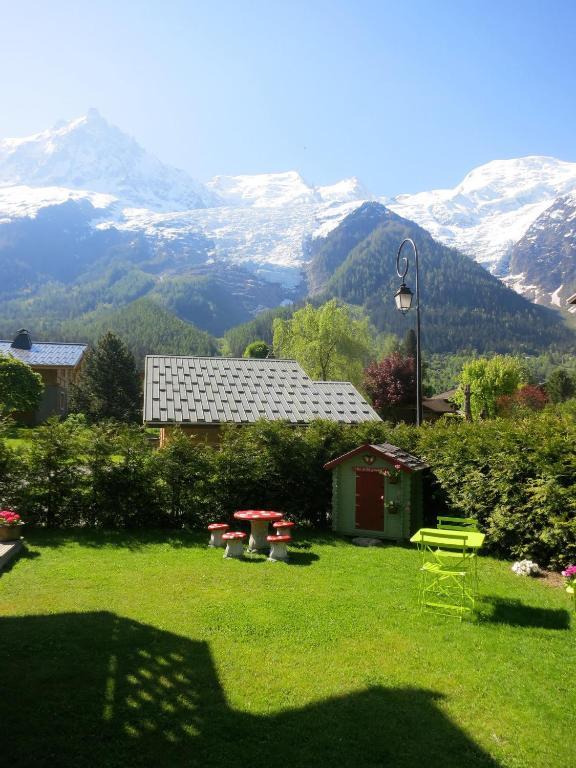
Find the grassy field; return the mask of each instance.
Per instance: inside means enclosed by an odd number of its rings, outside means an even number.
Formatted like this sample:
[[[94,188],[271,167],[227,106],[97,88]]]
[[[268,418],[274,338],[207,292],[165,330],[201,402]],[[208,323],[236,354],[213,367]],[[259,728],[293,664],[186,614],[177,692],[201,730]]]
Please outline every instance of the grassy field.
[[[505,563],[482,557],[480,565],[482,599],[476,619],[460,624],[453,619],[419,612],[416,605],[418,558],[414,550],[394,545],[364,550],[334,537],[297,533],[291,565],[271,564],[258,555],[246,562],[222,560],[222,550],[207,550],[205,535],[160,532],[60,534],[40,531],[29,535],[28,553],[0,577],[1,759],[10,768],[134,766],[251,766],[409,768],[421,765],[446,768],[566,768],[576,765],[575,620],[564,591],[543,581],[516,577]]]
[[[31,443],[33,438],[34,428],[26,427],[13,426],[8,429],[4,439],[8,446],[12,448],[19,448],[28,447]]]

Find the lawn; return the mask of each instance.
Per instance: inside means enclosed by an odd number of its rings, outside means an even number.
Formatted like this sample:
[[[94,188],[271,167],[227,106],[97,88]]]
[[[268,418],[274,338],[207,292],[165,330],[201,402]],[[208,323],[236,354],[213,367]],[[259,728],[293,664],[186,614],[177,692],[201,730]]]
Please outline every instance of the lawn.
[[[30,534],[28,553],[0,577],[0,612],[2,761],[11,768],[134,766],[252,766],[404,768],[419,766],[465,767],[564,768],[576,765],[575,619],[564,591],[543,581],[516,577],[505,563],[482,557],[480,567],[482,600],[476,620],[459,623],[453,619],[419,612],[416,605],[418,556],[412,549],[393,545],[364,550],[332,536],[296,534],[292,564],[269,564],[261,556],[245,562],[222,560],[222,551],[206,549],[206,535],[167,532],[61,534],[42,531]]]
[[[9,428],[4,438],[5,441],[8,446],[14,449],[28,447],[30,446],[33,438],[34,428],[26,427],[21,427],[14,425]]]

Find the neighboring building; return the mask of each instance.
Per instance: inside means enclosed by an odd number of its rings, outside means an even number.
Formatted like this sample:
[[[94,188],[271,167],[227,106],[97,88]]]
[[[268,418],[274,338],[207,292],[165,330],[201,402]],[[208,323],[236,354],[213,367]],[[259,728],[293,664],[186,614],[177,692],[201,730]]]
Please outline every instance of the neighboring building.
[[[332,471],[333,488],[332,499],[332,527],[335,532],[356,536],[366,536],[398,540],[407,539],[423,525],[423,496],[422,471],[428,467],[422,460],[389,443],[375,445],[365,444],[326,463],[323,468]]]
[[[296,425],[306,424],[315,419],[323,419],[350,424],[379,420],[381,419],[350,382],[317,382],[310,379],[296,361],[276,359],[154,356],[147,356],[145,363],[144,396],[144,424],[161,428],[160,444],[166,439],[166,431],[178,424],[186,432],[212,443],[218,443],[220,427],[225,424],[245,425],[261,419],[280,420]]]
[[[459,407],[452,399],[457,389],[453,389],[428,398],[422,397],[422,413],[423,421],[430,422],[436,421],[443,416],[447,414],[456,414],[460,413]],[[411,424],[415,424],[416,420],[416,403],[414,399],[413,403],[385,407],[381,409],[381,414],[384,419],[395,423],[402,422]]]
[[[459,407],[454,401],[454,396],[457,389],[452,389],[445,392],[434,395],[428,398],[423,398],[422,402],[423,410],[423,417],[425,421],[435,421],[446,414],[452,414],[459,413]]]
[[[36,412],[16,414],[18,420],[31,425],[39,424],[52,415],[65,415],[68,409],[69,386],[76,381],[79,375],[87,345],[83,344],[51,342],[33,342],[30,333],[22,328],[17,333],[13,341],[0,341],[0,353],[18,359],[27,364],[36,372],[41,375],[44,385],[44,391],[41,403]]]

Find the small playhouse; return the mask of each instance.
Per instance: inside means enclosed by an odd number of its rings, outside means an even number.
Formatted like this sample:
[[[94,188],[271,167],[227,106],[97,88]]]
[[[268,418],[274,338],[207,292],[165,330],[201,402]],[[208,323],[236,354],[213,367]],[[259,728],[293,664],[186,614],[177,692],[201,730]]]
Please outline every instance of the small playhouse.
[[[418,458],[389,443],[375,445],[365,444],[325,464],[324,468],[332,471],[333,486],[332,503],[332,526],[334,531],[344,534],[359,535],[396,540],[407,539],[423,525],[423,505],[422,472],[428,466]]]

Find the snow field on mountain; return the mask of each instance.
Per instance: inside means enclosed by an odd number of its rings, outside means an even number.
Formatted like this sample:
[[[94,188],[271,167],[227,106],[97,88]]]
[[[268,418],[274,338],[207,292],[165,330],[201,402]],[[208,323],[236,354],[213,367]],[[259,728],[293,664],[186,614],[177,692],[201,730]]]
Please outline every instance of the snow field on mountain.
[[[0,224],[22,217],[35,217],[40,210],[70,201],[87,201],[96,209],[92,225],[101,229],[113,226],[126,231],[141,232],[157,243],[168,242],[178,248],[200,234],[212,242],[206,265],[240,265],[291,290],[301,281],[310,239],[325,236],[363,202],[375,199],[354,176],[323,187],[311,185],[296,171],[232,176],[220,175],[203,184],[181,170],[166,165],[139,146],[135,140],[107,122],[95,109],[86,115],[25,138],[0,140]],[[571,218],[574,201],[555,207],[561,197],[576,193],[576,164],[541,155],[493,161],[473,169],[456,187],[377,199],[396,213],[419,224],[441,242],[461,250],[504,279],[507,284],[532,299],[557,305],[562,302],[561,289],[569,290],[571,276],[544,287],[524,265],[511,270],[508,262],[515,246],[526,237],[526,243]],[[576,238],[575,227],[561,231],[563,240]]]

